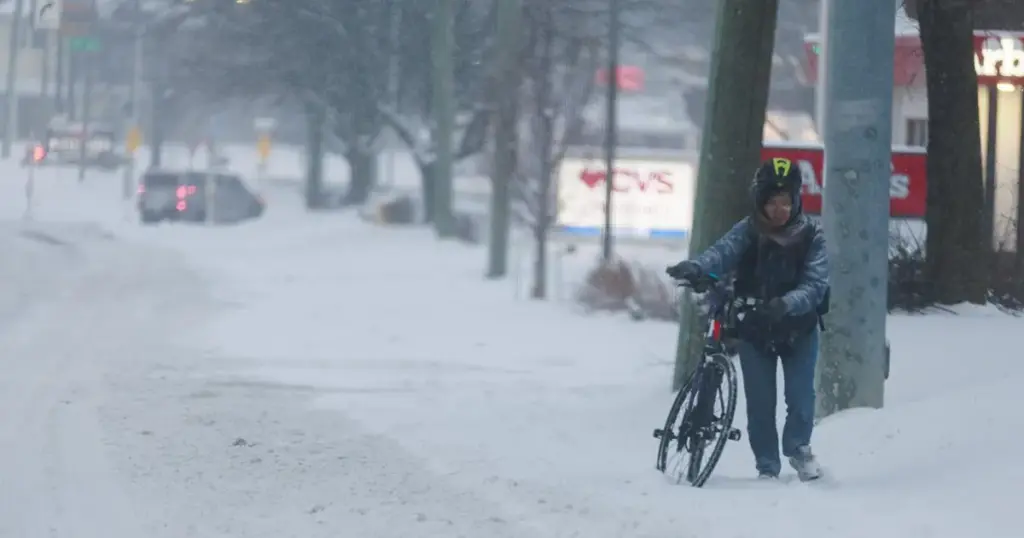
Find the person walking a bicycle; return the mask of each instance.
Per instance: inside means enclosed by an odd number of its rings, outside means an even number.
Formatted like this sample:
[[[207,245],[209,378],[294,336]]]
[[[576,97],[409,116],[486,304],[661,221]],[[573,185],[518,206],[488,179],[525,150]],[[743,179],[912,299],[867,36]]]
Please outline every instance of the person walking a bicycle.
[[[787,411],[781,439],[782,453],[804,481],[818,479],[823,472],[810,447],[815,410],[814,374],[818,356],[819,331],[823,326],[821,316],[828,311],[829,271],[824,236],[818,224],[802,213],[800,197],[802,178],[799,166],[787,159],[777,158],[764,162],[756,172],[750,190],[752,211],[706,251],[692,260],[683,261],[666,269],[671,278],[692,283],[708,274],[733,275],[737,298],[753,299],[756,306],[737,322],[738,346],[748,417],[747,432],[760,479],[777,478],[781,471],[776,415],[777,395],[777,364],[781,361],[784,379],[784,395]]]

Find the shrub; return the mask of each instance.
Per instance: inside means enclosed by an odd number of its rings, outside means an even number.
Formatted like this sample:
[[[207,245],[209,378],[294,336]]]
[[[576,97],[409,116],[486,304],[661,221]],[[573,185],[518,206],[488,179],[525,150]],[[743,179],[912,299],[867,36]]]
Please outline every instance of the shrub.
[[[589,311],[626,311],[634,320],[653,319],[672,321],[679,321],[678,297],[673,283],[658,270],[620,259],[609,262],[601,262],[588,272],[583,284],[576,293],[576,301]]]
[[[888,311],[898,310],[913,313],[920,312],[935,305],[931,299],[932,295],[925,274],[925,260],[923,244],[917,236],[894,233],[890,237],[890,244],[888,264]]]
[[[891,236],[889,261],[888,302],[889,311],[901,311],[911,313],[918,313],[939,306],[935,298],[934,292],[926,274],[926,256],[923,243],[920,239],[911,235],[904,234]],[[989,268],[988,280],[989,284],[988,301],[1005,312],[1018,313],[1024,310],[1024,260],[1012,252],[997,250],[985,267]]]

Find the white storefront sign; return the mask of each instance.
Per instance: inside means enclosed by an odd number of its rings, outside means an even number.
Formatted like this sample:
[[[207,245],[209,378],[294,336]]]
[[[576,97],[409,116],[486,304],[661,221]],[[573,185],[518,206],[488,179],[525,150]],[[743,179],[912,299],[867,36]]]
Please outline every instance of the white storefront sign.
[[[975,63],[977,74],[983,77],[1018,78],[1024,78],[1024,44],[1019,37],[1004,37],[1000,38],[990,37],[984,41],[980,51],[975,57]]]
[[[695,176],[693,167],[685,162],[665,160],[623,159],[616,161],[612,212],[613,234],[646,237],[685,238],[692,225]],[[600,235],[604,224],[605,180],[605,166],[601,160],[565,157],[561,165],[558,178],[558,202],[557,225],[562,232],[585,235]]]

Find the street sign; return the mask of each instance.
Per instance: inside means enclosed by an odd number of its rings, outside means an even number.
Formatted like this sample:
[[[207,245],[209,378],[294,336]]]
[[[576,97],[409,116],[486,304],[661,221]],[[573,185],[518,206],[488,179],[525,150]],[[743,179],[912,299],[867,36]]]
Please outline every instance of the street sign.
[[[141,133],[138,127],[132,127],[127,136],[126,145],[129,153],[134,153],[138,148],[141,144],[142,140]]]
[[[274,118],[266,117],[259,117],[254,120],[254,129],[259,132],[269,132],[275,129],[276,121]]]
[[[258,140],[258,151],[262,161],[266,161],[268,159],[271,148],[271,139],[269,135],[261,135]]]
[[[98,17],[95,4],[95,0],[61,0],[60,21],[59,27],[62,34],[68,36],[85,36],[89,35],[96,22]],[[45,2],[50,0],[42,0]]]
[[[36,4],[33,21],[34,28],[38,30],[56,30],[60,28],[63,9],[63,0],[39,0]]]
[[[92,36],[77,36],[69,38],[69,45],[71,50],[75,52],[99,52],[102,47],[99,38]]]

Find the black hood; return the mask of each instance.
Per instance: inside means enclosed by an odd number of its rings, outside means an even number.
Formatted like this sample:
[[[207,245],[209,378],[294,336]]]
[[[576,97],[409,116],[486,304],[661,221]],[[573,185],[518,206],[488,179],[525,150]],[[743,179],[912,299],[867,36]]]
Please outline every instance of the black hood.
[[[782,245],[787,245],[800,236],[807,223],[802,211],[801,188],[801,183],[787,183],[780,186],[776,183],[755,181],[751,185],[749,192],[752,208],[751,219],[760,235],[771,239]],[[771,228],[763,211],[763,207],[770,197],[783,192],[789,193],[794,202],[790,218],[785,225],[778,229]]]
[[[761,182],[756,180],[751,185],[749,191],[750,199],[755,213],[761,213],[764,206],[769,199],[776,194],[785,192],[789,194],[793,200],[793,212],[792,217],[796,217],[802,214],[801,183],[791,183],[780,185],[776,183]]]

